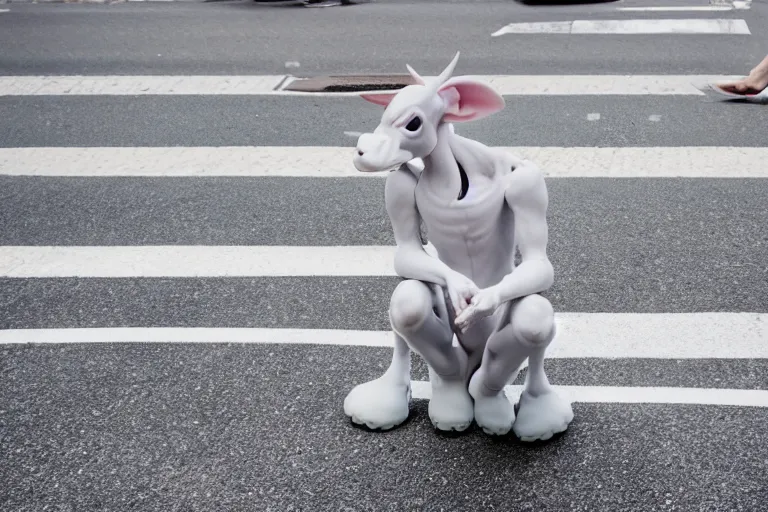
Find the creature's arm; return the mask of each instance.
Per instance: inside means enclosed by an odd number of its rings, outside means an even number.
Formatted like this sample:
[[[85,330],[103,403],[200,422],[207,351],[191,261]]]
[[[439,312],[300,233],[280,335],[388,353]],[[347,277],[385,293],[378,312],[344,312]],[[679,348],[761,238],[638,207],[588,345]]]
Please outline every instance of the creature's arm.
[[[521,254],[521,263],[497,284],[482,290],[473,296],[468,307],[456,319],[456,324],[463,332],[477,319],[490,315],[503,303],[532,294],[543,292],[553,284],[554,272],[547,255],[548,229],[546,218],[548,203],[548,194],[542,173],[533,163],[526,161],[519,164],[511,174],[505,194],[507,203],[514,213],[514,229],[516,244]]]
[[[505,195],[508,204],[514,214],[515,239],[521,255],[521,263],[498,284],[500,301],[505,302],[528,295],[545,291],[554,283],[554,270],[547,255],[548,233],[547,219],[548,193],[543,175],[537,166],[526,161],[512,173]]]
[[[403,168],[389,173],[385,187],[385,201],[387,212],[391,222],[397,247],[394,264],[396,273],[402,277],[437,284],[446,288],[457,315],[467,305],[470,297],[479,290],[471,280],[451,269],[437,258],[430,256],[424,249],[420,235],[420,219],[415,200],[416,179],[410,171]]]
[[[397,246],[394,265],[396,273],[404,278],[415,279],[445,286],[446,282],[445,276],[450,269],[442,262],[426,253],[422,244],[420,234],[420,219],[415,202],[415,193],[416,179],[410,172],[404,169],[399,169],[388,174],[385,187],[385,204],[392,226],[395,239]]]

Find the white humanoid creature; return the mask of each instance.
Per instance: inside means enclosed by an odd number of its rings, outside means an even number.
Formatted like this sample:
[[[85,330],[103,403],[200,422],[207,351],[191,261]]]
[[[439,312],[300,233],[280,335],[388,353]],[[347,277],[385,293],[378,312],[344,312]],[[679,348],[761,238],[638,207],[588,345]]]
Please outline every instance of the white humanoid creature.
[[[432,393],[428,413],[436,429],[463,431],[474,421],[487,433],[502,435],[512,430],[523,441],[545,440],[566,429],[573,418],[572,406],[550,387],[543,365],[545,351],[555,334],[554,308],[541,294],[553,284],[553,268],[547,256],[548,228],[546,219],[548,195],[543,175],[535,164],[455,134],[450,123],[475,120],[501,110],[505,104],[502,97],[485,84],[466,77],[451,77],[459,54],[435,80],[427,81],[407,66],[416,83],[393,93],[371,93],[361,95],[367,100],[386,107],[376,131],[360,135],[353,164],[361,172],[389,171],[385,187],[385,201],[396,241],[395,271],[405,279],[397,286],[391,298],[389,313],[394,336],[394,355],[389,369],[378,379],[354,387],[344,401],[344,411],[354,422],[375,429],[390,429],[408,419],[410,397],[410,350],[420,355],[428,364]],[[527,358],[529,369],[517,411],[505,393],[504,386],[513,381]],[[422,220],[436,255],[429,255],[421,241],[420,227]],[[423,159],[424,169],[419,173],[407,165],[413,159]],[[515,250],[520,252],[521,262],[515,266]],[[452,343],[455,334],[459,344]]]

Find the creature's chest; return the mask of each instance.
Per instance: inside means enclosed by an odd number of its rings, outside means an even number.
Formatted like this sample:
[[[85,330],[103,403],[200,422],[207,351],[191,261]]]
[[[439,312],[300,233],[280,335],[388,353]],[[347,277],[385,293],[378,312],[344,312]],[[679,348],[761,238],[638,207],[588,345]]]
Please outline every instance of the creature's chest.
[[[502,224],[502,219],[512,213],[506,208],[505,193],[505,186],[501,183],[493,183],[483,187],[470,187],[464,197],[449,199],[438,197],[425,187],[416,186],[416,202],[418,210],[430,238],[441,235],[451,237],[459,236],[466,237],[481,236],[495,230]]]

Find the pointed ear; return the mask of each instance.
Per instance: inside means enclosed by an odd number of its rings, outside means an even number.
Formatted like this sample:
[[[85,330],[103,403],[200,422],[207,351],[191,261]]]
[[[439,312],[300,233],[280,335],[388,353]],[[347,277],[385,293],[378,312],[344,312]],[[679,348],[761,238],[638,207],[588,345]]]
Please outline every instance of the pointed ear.
[[[360,94],[360,97],[372,103],[386,107],[392,100],[395,96],[398,91],[390,93],[366,93]]]
[[[487,84],[464,77],[458,77],[449,80],[438,90],[438,94],[442,97],[446,107],[446,112],[443,118],[444,122],[463,122],[475,120],[491,115],[503,109],[505,105],[503,97]]]

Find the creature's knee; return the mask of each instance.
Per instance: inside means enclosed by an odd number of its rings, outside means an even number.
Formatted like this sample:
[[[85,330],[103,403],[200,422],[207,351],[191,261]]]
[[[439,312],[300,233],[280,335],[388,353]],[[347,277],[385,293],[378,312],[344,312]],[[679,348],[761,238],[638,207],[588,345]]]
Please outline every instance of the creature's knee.
[[[412,280],[408,280],[400,283],[393,293],[390,304],[390,318],[394,329],[401,332],[411,332],[419,328],[424,322],[432,310],[432,300],[430,291],[426,285],[418,281]]]
[[[515,335],[522,341],[534,345],[544,345],[550,342],[554,331],[554,310],[549,300],[539,295],[532,295],[522,299],[516,307],[513,314],[512,324]]]

